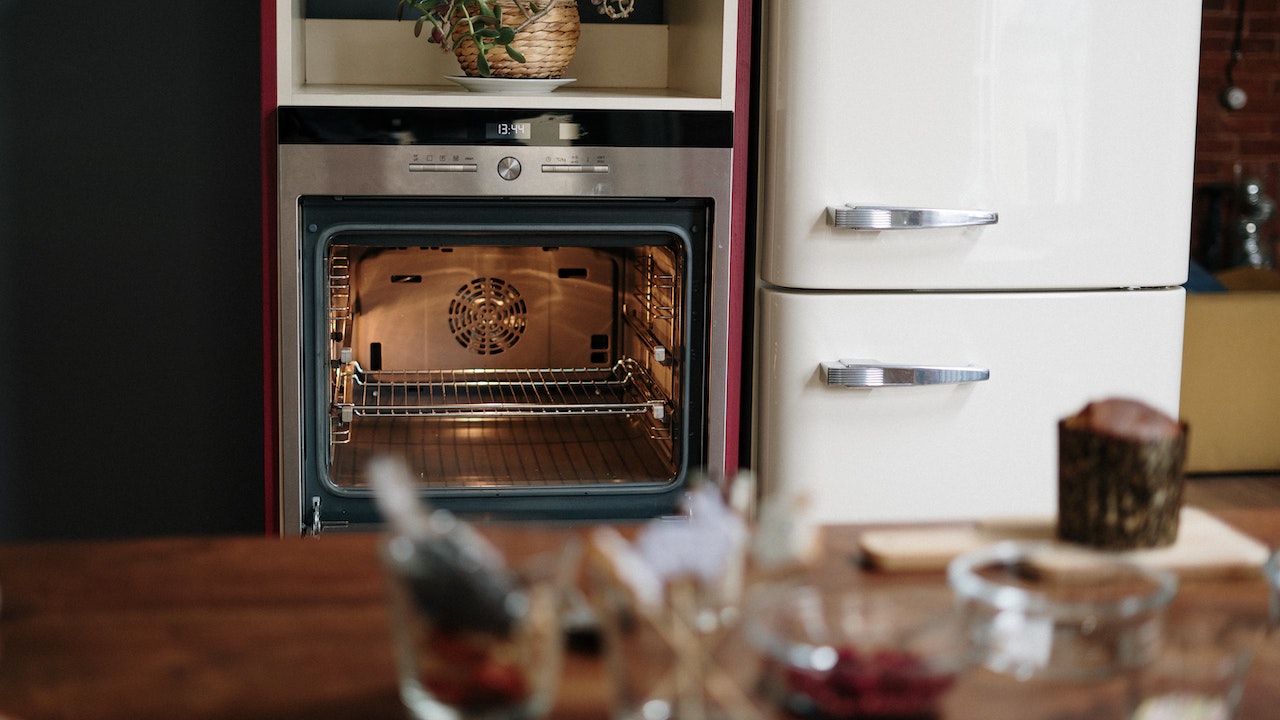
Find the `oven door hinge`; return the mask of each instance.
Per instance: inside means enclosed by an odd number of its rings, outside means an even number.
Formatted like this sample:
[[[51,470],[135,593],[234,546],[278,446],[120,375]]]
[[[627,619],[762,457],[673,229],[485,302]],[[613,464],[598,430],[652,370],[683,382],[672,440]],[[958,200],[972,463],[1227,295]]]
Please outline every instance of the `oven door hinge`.
[[[322,521],[321,512],[321,506],[322,502],[320,496],[313,496],[311,500],[312,504],[312,521],[307,535],[318,536],[326,528],[345,528],[349,525],[347,521]]]

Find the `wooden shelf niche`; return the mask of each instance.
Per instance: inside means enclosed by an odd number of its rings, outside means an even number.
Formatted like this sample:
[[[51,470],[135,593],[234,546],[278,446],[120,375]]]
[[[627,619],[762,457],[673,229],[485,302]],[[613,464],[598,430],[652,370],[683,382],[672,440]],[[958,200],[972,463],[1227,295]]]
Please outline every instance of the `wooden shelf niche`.
[[[546,95],[472,93],[446,80],[444,76],[461,74],[455,59],[436,45],[414,36],[411,21],[304,18],[305,0],[277,0],[277,98],[280,105],[423,107],[541,107],[565,109],[619,109],[732,110],[734,106],[735,61],[739,0],[681,0],[667,3],[666,24],[584,23],[578,50],[565,75],[576,80]]]

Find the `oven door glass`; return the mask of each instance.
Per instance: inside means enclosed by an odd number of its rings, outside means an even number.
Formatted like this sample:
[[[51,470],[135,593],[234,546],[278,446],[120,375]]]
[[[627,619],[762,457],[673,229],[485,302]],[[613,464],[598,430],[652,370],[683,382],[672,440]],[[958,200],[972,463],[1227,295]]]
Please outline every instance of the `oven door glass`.
[[[365,522],[370,508],[365,470],[371,458],[389,454],[407,461],[433,503],[459,512],[564,517],[633,517],[669,512],[691,466],[701,464],[703,429],[705,283],[707,206],[691,201],[307,199],[302,207],[306,421],[308,425],[307,494],[346,514],[339,522]]]

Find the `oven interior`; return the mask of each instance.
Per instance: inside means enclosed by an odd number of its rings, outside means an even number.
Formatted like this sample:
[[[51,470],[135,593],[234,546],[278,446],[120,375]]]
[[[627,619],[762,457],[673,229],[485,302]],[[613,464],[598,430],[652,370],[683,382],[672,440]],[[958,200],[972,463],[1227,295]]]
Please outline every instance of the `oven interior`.
[[[304,290],[304,400],[308,445],[324,452],[307,452],[304,501],[328,527],[375,522],[365,468],[375,456],[394,455],[407,462],[431,503],[470,515],[571,519],[645,517],[671,512],[689,470],[703,463],[707,267],[709,203],[698,200],[303,198],[301,208]]]

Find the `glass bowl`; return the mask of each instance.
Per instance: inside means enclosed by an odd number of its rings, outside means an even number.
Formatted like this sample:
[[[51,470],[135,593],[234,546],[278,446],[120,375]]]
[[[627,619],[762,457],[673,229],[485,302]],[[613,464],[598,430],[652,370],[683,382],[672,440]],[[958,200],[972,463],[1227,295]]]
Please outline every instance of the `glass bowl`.
[[[990,670],[1019,679],[1088,680],[1103,678],[1150,663],[1159,651],[1165,610],[1178,589],[1177,577],[1170,571],[1129,562],[1115,554],[1053,543],[1009,541],[980,548],[957,557],[948,566],[948,579],[959,600],[965,626],[980,663]]]
[[[954,614],[952,595],[942,582],[925,585],[885,585],[836,588],[808,585],[774,588],[761,593],[747,608],[746,637],[761,658],[757,689],[765,701],[794,716],[830,720],[848,718],[919,719],[939,717],[941,702],[970,656]]]

